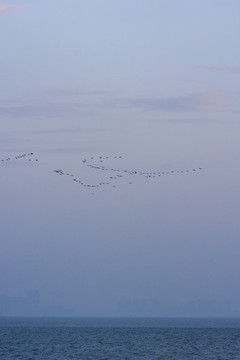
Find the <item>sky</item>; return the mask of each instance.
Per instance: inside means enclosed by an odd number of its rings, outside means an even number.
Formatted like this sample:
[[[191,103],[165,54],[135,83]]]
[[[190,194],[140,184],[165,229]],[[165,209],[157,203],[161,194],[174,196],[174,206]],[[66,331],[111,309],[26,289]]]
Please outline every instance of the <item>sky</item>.
[[[240,248],[239,134],[240,58],[240,4],[238,0],[127,0],[76,0],[8,1],[0,2],[0,31],[1,35],[0,66],[0,179],[1,191],[0,214],[0,304],[7,299],[16,305],[21,300],[28,307],[29,294],[38,294],[40,304],[36,305],[36,314],[55,314],[53,309],[58,309],[58,315],[73,314],[80,316],[240,316],[239,256]],[[0,314],[18,313],[14,306],[10,309],[0,310]],[[19,314],[24,315],[25,308],[18,307]]]

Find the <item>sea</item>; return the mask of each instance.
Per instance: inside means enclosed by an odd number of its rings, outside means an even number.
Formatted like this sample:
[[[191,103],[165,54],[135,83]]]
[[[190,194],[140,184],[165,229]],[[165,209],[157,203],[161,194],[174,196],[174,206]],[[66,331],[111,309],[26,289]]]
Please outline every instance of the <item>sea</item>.
[[[153,360],[231,360],[240,360],[240,319],[195,319],[139,318],[24,318],[2,317],[0,321],[0,360],[7,360],[13,359],[22,360],[68,360],[72,359],[91,360],[136,360],[140,359]]]

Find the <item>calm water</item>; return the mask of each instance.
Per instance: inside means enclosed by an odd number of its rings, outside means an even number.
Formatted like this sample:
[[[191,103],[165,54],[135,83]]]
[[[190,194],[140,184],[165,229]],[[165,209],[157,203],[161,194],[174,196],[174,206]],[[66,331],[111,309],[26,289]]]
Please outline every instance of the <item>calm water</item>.
[[[0,359],[6,360],[11,359],[23,360],[54,359],[59,360],[76,359],[91,360],[108,360],[123,359],[127,360],[144,359],[151,360],[155,359],[194,360],[206,359],[213,360],[240,360],[240,319],[207,319],[203,320],[197,319],[101,319],[86,318],[72,319],[56,319],[44,318],[40,319],[8,318],[0,318]]]

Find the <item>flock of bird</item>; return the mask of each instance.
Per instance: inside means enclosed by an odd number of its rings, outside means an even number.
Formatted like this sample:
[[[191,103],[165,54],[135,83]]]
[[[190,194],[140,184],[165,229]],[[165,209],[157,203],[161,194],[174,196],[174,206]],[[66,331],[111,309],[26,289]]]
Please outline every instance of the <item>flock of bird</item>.
[[[93,196],[95,194],[95,190],[106,186],[117,187],[120,183],[124,181],[131,185],[133,184],[134,178],[139,177],[150,179],[159,178],[168,175],[181,174],[185,173],[185,174],[202,170],[202,168],[200,167],[189,169],[174,170],[162,171],[147,171],[132,169],[131,170],[121,167],[114,167],[110,166],[110,164],[118,162],[123,159],[123,156],[92,156],[88,158],[84,158],[80,161],[79,165],[87,167],[90,170],[98,171],[98,173],[102,173],[104,176],[104,180],[90,183],[89,181],[86,181],[86,173],[84,178],[84,176],[79,177],[70,172],[67,172],[60,169],[53,170],[57,175],[69,177],[73,182],[78,183],[82,187],[86,189],[90,189]],[[1,160],[1,162],[9,162],[19,160],[31,161],[38,162],[38,158],[35,157],[33,152],[18,155],[13,157],[9,157]],[[95,174],[94,179],[98,178]],[[90,175],[92,178],[92,171]]]
[[[7,162],[15,160],[24,159],[28,161],[38,161],[38,159],[37,158],[33,159],[32,156],[35,154],[32,152],[28,153],[26,153],[18,155],[13,157],[9,157],[4,159],[1,159],[1,162]]]
[[[54,170],[54,172],[61,176],[65,175],[70,177],[75,182],[81,185],[82,187],[92,189],[100,188],[106,186],[117,187],[121,181],[126,180],[129,185],[132,185],[135,177],[137,176],[142,177],[149,179],[159,178],[165,175],[169,175],[194,172],[202,170],[201,167],[190,169],[181,170],[159,171],[147,171],[132,169],[118,168],[102,164],[109,160],[112,161],[122,160],[124,158],[121,156],[99,156],[95,157],[93,156],[89,158],[85,158],[81,160],[82,164],[90,169],[100,172],[104,172],[106,174],[105,181],[103,181],[92,183],[87,182],[83,179],[78,177],[72,173],[63,171],[62,169]]]

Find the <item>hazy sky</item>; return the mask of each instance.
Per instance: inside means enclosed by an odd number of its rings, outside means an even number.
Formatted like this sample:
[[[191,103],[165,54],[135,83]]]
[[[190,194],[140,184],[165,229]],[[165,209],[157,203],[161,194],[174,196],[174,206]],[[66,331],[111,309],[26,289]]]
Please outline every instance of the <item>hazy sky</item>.
[[[240,250],[240,223],[239,218],[240,200],[239,181],[240,125],[239,121],[240,71],[240,0],[101,0],[26,0],[0,2],[0,145],[0,177],[1,191],[0,214],[0,293],[10,296],[23,296],[28,289],[36,289],[40,292],[42,306],[51,304],[71,308],[81,315],[165,315],[160,304],[165,304],[168,316],[172,306],[185,306],[186,311],[189,303],[232,301],[232,306],[224,310],[227,315],[240,314],[239,256]],[[111,183],[93,189],[76,182],[73,177],[86,184]],[[35,154],[17,159],[13,157],[30,152]],[[104,166],[108,169],[103,171],[87,165]],[[151,173],[151,177],[139,176],[140,172]],[[118,170],[122,177],[110,179],[118,174],[110,169]],[[63,177],[53,171],[62,169]],[[152,176],[159,171],[163,176]]]

